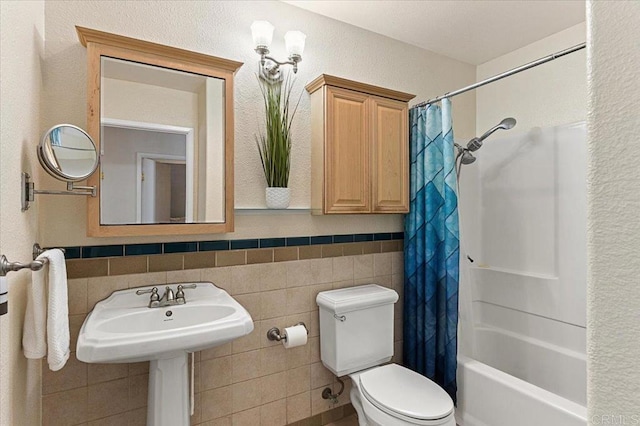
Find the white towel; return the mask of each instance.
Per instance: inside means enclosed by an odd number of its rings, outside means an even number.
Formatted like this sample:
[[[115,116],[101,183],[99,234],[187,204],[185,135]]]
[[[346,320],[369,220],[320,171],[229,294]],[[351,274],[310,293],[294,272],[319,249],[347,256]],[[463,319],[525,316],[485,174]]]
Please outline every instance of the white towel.
[[[42,253],[37,259],[46,262],[44,267],[39,271],[33,271],[31,284],[28,290],[28,295],[23,336],[23,350],[26,358],[37,359],[47,356],[49,367],[54,372],[64,367],[70,353],[70,342],[68,312],[68,296],[66,266],[63,252],[58,249],[51,249]]]

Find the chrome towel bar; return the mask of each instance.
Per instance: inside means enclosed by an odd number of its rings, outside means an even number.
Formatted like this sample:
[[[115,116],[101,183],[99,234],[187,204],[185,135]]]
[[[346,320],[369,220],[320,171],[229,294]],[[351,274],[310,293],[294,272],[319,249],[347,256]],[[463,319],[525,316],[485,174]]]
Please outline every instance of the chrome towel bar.
[[[38,271],[43,268],[44,264],[48,261],[34,260],[46,250],[42,249],[38,243],[35,243],[33,247],[33,261],[28,263],[14,262],[9,262],[5,255],[0,255],[0,276],[5,276],[9,272],[17,271],[23,269],[29,269],[33,271]],[[64,249],[59,249],[62,250],[64,254]]]
[[[35,243],[33,246],[32,253],[33,260],[34,260],[41,254],[48,249],[44,249],[40,247],[39,243]],[[66,253],[64,248],[57,248],[63,252],[63,254]]]

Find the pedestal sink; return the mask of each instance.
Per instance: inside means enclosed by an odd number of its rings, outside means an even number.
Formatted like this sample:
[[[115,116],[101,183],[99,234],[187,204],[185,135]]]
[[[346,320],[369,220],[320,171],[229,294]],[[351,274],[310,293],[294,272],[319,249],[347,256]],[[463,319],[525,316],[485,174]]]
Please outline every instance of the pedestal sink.
[[[182,283],[185,287],[196,283],[196,288],[184,290],[186,303],[158,308],[149,308],[149,295],[138,295],[135,291],[150,289],[152,287],[115,291],[108,298],[97,303],[84,322],[78,338],[76,355],[79,360],[89,363],[121,363],[150,361],[148,412],[147,426],[189,426],[188,353],[220,345],[248,334],[254,329],[253,322],[247,311],[225,291],[208,282]],[[170,284],[174,291],[177,284]]]

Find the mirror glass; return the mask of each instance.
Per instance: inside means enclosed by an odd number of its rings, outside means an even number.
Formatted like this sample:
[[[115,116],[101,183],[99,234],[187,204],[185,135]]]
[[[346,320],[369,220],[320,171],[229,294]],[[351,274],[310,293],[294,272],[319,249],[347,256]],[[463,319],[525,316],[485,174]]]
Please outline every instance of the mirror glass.
[[[225,80],[218,78],[124,60],[101,56],[100,103],[101,107],[100,130],[100,223],[104,225],[174,223],[225,223]]]
[[[38,157],[44,169],[51,175],[60,180],[73,182],[87,179],[96,169],[98,165],[98,157],[95,145],[92,139],[84,130],[72,125],[64,124],[55,126],[46,132],[38,148]]]

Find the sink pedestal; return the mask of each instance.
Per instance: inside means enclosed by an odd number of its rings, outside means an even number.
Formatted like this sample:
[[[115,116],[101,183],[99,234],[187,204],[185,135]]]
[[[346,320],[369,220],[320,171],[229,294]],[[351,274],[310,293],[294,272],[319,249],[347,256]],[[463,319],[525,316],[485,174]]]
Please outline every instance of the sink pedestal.
[[[188,355],[186,351],[173,358],[150,360],[147,426],[188,426],[190,422],[190,405],[188,375]]]

